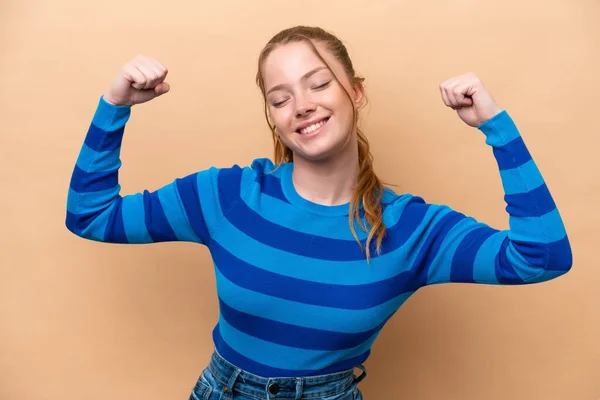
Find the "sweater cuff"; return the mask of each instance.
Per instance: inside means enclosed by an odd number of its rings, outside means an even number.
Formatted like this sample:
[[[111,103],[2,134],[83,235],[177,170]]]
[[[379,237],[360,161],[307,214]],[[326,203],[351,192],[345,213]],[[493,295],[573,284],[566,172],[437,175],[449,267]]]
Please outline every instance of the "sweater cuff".
[[[520,137],[520,133],[514,122],[506,110],[503,110],[477,127],[486,137],[486,143],[493,147],[501,147]]]
[[[117,106],[106,101],[103,96],[101,96],[95,113],[92,122],[95,126],[106,132],[114,132],[125,126],[131,114],[131,106]]]

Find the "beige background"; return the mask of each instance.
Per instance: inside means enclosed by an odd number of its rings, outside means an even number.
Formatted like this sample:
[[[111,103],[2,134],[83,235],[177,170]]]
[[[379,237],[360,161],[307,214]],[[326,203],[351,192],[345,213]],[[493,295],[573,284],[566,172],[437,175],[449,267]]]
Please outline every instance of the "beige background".
[[[98,100],[121,66],[138,52],[156,57],[170,69],[171,94],[134,109],[124,142],[121,178],[124,193],[156,188],[179,176],[214,165],[244,164],[256,157],[271,156],[271,140],[261,112],[261,98],[253,80],[259,51],[274,32],[294,24],[320,25],[338,34],[346,42],[359,72],[365,76],[370,104],[363,125],[370,138],[379,174],[399,191],[417,194],[432,202],[442,202],[502,229],[508,226],[496,163],[479,133],[463,124],[440,100],[438,83],[469,70],[476,72],[517,123],[560,208],[573,244],[574,266],[570,273],[555,281],[527,287],[448,285],[426,288],[410,299],[384,329],[367,364],[370,376],[361,385],[366,399],[600,399],[600,272],[597,261],[600,188],[598,106],[600,59],[600,4],[597,0],[309,1],[151,1],[3,0],[0,4],[1,213],[0,292],[0,400],[61,399],[185,399],[212,351],[210,333],[218,315],[210,257],[204,247],[179,243],[138,246],[107,245],[84,241],[69,233],[64,226],[66,196],[71,170]]]

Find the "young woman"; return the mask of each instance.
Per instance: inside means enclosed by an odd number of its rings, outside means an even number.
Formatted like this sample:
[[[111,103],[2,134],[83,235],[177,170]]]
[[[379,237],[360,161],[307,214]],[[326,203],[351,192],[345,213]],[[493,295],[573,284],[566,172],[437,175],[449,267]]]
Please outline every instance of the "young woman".
[[[382,327],[411,294],[425,285],[454,282],[514,285],[543,282],[567,273],[573,258],[565,228],[549,190],[509,114],[498,106],[475,74],[464,74],[440,84],[441,99],[467,124],[478,129],[496,158],[504,190],[510,230],[498,230],[442,205],[430,204],[412,194],[397,194],[381,184],[374,171],[368,141],[357,125],[359,111],[365,102],[364,88],[341,41],[319,28],[297,26],[276,34],[263,49],[258,60],[257,83],[264,96],[266,117],[276,146],[274,160],[256,159],[250,166],[212,167],[178,179],[155,191],[121,196],[117,171],[121,164],[119,154],[123,133],[133,105],[143,103],[168,92],[167,69],[154,59],[140,55],[127,63],[99,102],[74,169],[69,189],[66,227],[80,237],[101,242],[120,243],[194,242],[207,246],[213,258],[221,313],[213,332],[215,352],[193,389],[190,399],[362,399],[358,384],[367,375],[362,365]],[[363,370],[357,377],[354,368]]]

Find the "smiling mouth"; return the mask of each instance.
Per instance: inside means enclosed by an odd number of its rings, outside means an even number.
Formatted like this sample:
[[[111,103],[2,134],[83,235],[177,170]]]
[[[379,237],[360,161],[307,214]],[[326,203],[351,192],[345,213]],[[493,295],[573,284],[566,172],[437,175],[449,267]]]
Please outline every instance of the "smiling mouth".
[[[322,120],[305,128],[297,130],[296,132],[302,135],[305,135],[310,134],[318,130],[326,124],[330,118],[331,117],[327,117]]]

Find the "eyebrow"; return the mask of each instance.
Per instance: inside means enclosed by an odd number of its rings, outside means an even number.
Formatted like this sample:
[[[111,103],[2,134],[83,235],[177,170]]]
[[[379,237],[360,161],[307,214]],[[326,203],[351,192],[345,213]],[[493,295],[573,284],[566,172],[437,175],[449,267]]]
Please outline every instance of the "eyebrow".
[[[329,68],[325,66],[321,66],[313,69],[305,74],[301,79],[306,79],[313,75],[317,72],[323,69],[327,69]],[[267,95],[273,91],[279,90],[283,88],[285,86],[284,84],[280,84],[275,86],[268,90]]]

